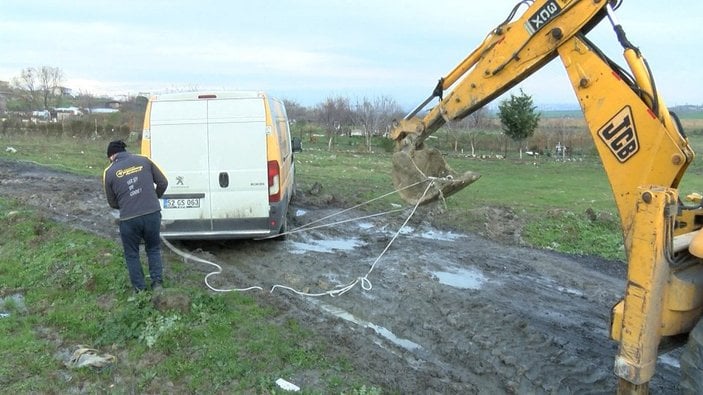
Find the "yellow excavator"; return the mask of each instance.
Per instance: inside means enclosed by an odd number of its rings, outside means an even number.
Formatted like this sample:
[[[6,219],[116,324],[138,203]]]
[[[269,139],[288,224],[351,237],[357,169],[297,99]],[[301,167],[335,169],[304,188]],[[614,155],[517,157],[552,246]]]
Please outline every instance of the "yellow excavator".
[[[403,119],[394,123],[390,136],[395,141],[396,151],[393,156],[393,182],[407,203],[421,204],[451,195],[477,180],[481,175],[471,172],[460,174],[449,167],[438,150],[424,146],[424,140],[447,122],[464,118],[499,96],[557,57],[566,69],[611,186],[621,221],[628,266],[625,296],[612,308],[610,337],[620,343],[614,364],[619,393],[647,394],[661,346],[688,335],[681,359],[681,388],[684,393],[703,394],[703,231],[703,206],[683,204],[677,187],[695,155],[677,117],[669,111],[659,93],[650,69],[640,50],[630,43],[614,14],[622,1],[596,0],[523,0],[513,8],[507,19],[490,32],[481,44],[439,81],[431,95]],[[606,19],[610,20],[628,68],[620,67],[587,39],[586,33]],[[436,98],[438,103],[420,116],[421,111]]]

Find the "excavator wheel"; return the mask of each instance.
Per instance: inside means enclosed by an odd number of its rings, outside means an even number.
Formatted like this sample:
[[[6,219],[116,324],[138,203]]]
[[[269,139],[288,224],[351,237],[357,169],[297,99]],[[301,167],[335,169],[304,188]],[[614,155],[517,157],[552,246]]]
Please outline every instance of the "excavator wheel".
[[[439,150],[431,148],[413,150],[408,152],[404,151],[395,152],[392,159],[393,165],[393,183],[403,199],[410,204],[425,204],[450,195],[457,192],[480,178],[480,174],[469,171],[463,174],[457,173],[447,164]],[[427,190],[428,182],[435,183]]]
[[[682,354],[680,362],[681,370],[681,381],[680,385],[682,394],[703,394],[703,319],[701,319],[689,334],[689,340]]]

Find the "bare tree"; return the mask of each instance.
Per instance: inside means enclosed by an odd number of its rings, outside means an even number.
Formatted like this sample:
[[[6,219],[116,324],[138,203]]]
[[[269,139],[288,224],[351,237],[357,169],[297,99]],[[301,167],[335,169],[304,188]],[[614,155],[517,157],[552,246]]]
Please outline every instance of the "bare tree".
[[[63,81],[63,74],[62,70],[56,67],[42,66],[37,71],[39,87],[42,94],[44,109],[49,109],[49,99],[56,96],[61,96],[60,86]]]
[[[468,130],[469,121],[468,117],[460,120],[448,122],[441,127],[446,131],[447,138],[452,140],[447,143],[451,145],[454,152],[458,152],[459,148],[459,143],[460,137],[464,132]]]
[[[294,100],[284,98],[282,100],[286,108],[286,111],[289,119],[296,122],[301,121],[307,121],[311,118],[310,114],[310,110],[306,107],[300,104]]]
[[[37,83],[36,70],[33,68],[25,68],[20,73],[19,77],[14,77],[12,80],[12,85],[18,92],[18,94],[25,103],[29,109],[36,109],[37,99]]]
[[[398,117],[401,112],[400,105],[393,99],[386,96],[380,96],[371,100],[365,97],[357,102],[354,107],[353,116],[354,123],[362,127],[364,132],[366,150],[370,151],[370,143],[372,135],[377,135],[385,133],[386,125],[390,125],[393,119]]]
[[[13,87],[17,89],[21,97],[30,109],[36,109],[40,102],[45,110],[50,108],[49,102],[51,98],[62,93],[57,91],[63,80],[63,71],[56,67],[42,66],[38,68],[29,67],[22,70],[19,77],[15,77],[12,81]]]
[[[464,118],[454,121],[449,122],[442,126],[446,133],[448,141],[455,153],[459,151],[459,143],[462,136],[467,137],[470,144],[471,152],[471,156],[475,155],[477,135],[485,125],[488,118],[488,111],[484,108],[480,108]]]
[[[339,133],[344,125],[349,125],[351,118],[351,111],[348,98],[339,96],[334,98],[329,97],[323,102],[316,106],[316,114],[319,123],[325,128],[328,140],[328,150],[332,149],[335,136]]]
[[[471,155],[475,156],[476,145],[477,135],[481,130],[485,128],[489,116],[488,111],[486,107],[482,107],[470,114],[466,119],[468,128],[467,132],[471,150]]]
[[[467,126],[471,128],[478,129],[484,127],[489,116],[488,111],[485,107],[481,107],[473,112],[465,118],[467,121]]]

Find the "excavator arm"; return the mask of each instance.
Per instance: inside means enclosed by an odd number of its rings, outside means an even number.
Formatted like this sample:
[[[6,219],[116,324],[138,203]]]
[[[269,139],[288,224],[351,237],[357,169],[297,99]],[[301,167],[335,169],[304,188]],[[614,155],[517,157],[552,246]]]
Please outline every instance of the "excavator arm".
[[[602,18],[605,0],[599,2],[581,1],[564,1],[548,0],[534,3],[518,20],[511,21],[523,1],[514,8],[507,19],[487,35],[484,41],[450,72],[440,80],[432,95],[403,119],[391,132],[391,138],[398,141],[408,138],[403,144],[419,148],[426,137],[433,133],[449,120],[462,119],[491,101],[526,78],[556,57],[559,45]],[[436,97],[440,99],[440,103],[421,119],[414,116]]]
[[[471,172],[459,174],[448,166],[439,151],[432,149],[424,150],[424,140],[448,121],[462,119],[491,101],[548,63],[558,55],[557,49],[570,38],[589,30],[603,18],[606,0],[592,1],[571,1],[543,0],[538,2],[524,1],[515,6],[505,21],[490,32],[483,42],[450,72],[440,80],[430,96],[402,120],[394,124],[389,137],[397,142],[397,148],[393,158],[393,181],[403,198],[410,203],[425,203],[451,195],[479,179],[481,175]],[[439,98],[439,103],[422,118],[416,116],[433,98]],[[518,19],[513,20],[520,6],[533,3]],[[423,182],[429,178],[433,181],[428,189]]]
[[[519,3],[503,23],[490,32],[483,42],[438,83],[431,96],[395,125],[389,136],[397,143],[393,159],[393,180],[402,197],[408,202],[420,204],[451,195],[477,180],[481,176],[472,172],[458,174],[446,164],[440,152],[424,145],[425,139],[447,122],[468,116],[558,57],[566,70],[613,191],[621,222],[628,262],[628,280],[625,298],[612,310],[611,337],[621,343],[614,367],[622,392],[644,393],[653,374],[660,342],[663,337],[686,333],[695,325],[703,312],[703,235],[697,240],[703,217],[701,206],[690,208],[681,204],[677,188],[694,154],[676,118],[671,115],[659,93],[647,64],[639,50],[628,41],[614,14],[619,2],[600,0],[538,0]],[[605,18],[609,19],[622,46],[629,71],[619,67],[586,38],[586,33]],[[416,115],[436,97],[440,101],[421,118]],[[530,5],[516,20],[515,15],[522,4]]]

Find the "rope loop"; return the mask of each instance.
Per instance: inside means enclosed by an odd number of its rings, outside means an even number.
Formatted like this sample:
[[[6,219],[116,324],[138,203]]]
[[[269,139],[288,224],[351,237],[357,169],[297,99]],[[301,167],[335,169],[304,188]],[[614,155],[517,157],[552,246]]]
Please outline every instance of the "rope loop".
[[[272,293],[277,289],[287,290],[300,296],[315,297],[329,296],[332,297],[340,296],[353,289],[356,285],[360,283],[363,290],[370,291],[373,287],[371,282],[368,277],[374,269],[376,265],[388,250],[415,213],[422,200],[433,186],[437,187],[435,182],[440,178],[432,177],[427,177],[426,179],[398,190],[393,191],[363,203],[311,222],[288,232],[277,235],[272,237],[277,237],[287,234],[296,233],[305,230],[309,230],[336,225],[347,222],[374,217],[400,211],[404,209],[396,209],[381,213],[374,214],[352,219],[310,227],[314,224],[341,214],[387,196],[429,181],[422,196],[415,205],[409,215],[393,236],[380,254],[374,261],[366,274],[357,278],[346,285],[340,285],[333,289],[325,292],[315,293],[303,292],[289,286],[278,284],[273,285],[269,292]],[[178,249],[162,236],[160,240],[172,251],[183,258],[186,263],[189,260],[214,266],[216,270],[209,273],[204,277],[204,281],[207,287],[213,291],[218,292],[244,292],[254,290],[264,290],[259,286],[254,286],[243,288],[237,288],[223,289],[212,286],[209,282],[210,277],[221,274],[223,271],[222,267],[218,264]]]

